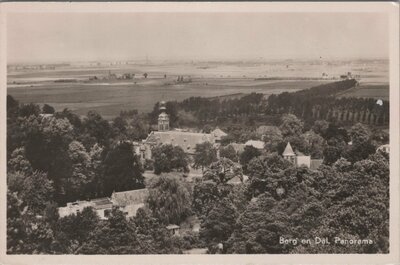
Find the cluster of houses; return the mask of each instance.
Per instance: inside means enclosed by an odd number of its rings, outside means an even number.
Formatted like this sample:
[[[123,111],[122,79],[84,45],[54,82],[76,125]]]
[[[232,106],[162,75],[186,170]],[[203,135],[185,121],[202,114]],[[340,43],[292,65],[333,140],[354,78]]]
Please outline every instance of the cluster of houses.
[[[150,133],[146,139],[141,142],[133,142],[135,154],[139,156],[142,162],[152,159],[151,149],[155,146],[165,144],[169,144],[181,147],[184,152],[190,156],[194,156],[196,145],[206,142],[210,142],[218,151],[223,137],[228,135],[220,129],[217,128],[209,133],[204,133],[185,131],[177,129],[171,130],[169,124],[169,117],[166,111],[166,104],[163,100],[160,104],[160,113],[158,119],[158,130]],[[289,142],[283,154],[284,158],[298,166],[303,165],[315,169],[322,163],[321,159],[316,160],[299,152],[294,152]],[[264,141],[256,140],[250,140],[243,144],[239,143],[232,143],[230,144],[235,150],[239,154],[243,152],[246,146],[251,146],[259,150],[264,150]]]
[[[134,153],[139,156],[142,162],[152,159],[152,148],[159,145],[168,144],[181,147],[184,152],[189,156],[193,156],[195,153],[196,145],[206,142],[211,142],[218,151],[223,137],[228,135],[220,129],[217,128],[209,133],[203,133],[186,131],[177,129],[171,130],[169,124],[169,117],[166,111],[166,106],[165,102],[160,102],[160,113],[158,119],[158,130],[150,133],[146,139],[141,142],[133,142],[133,149]],[[86,207],[93,207],[101,219],[107,219],[110,212],[113,207],[117,207],[129,217],[135,216],[137,210],[144,205],[148,193],[147,189],[119,192],[114,192],[110,198],[101,198],[88,201],[80,201],[68,203],[67,206],[59,208],[59,213],[61,217],[82,211]],[[282,155],[287,160],[298,166],[304,165],[310,168],[317,168],[322,162],[322,160],[315,160],[299,152],[294,152],[290,144],[288,142],[286,148]],[[251,146],[259,150],[264,150],[264,142],[257,140],[250,140],[243,144],[233,143],[231,145],[239,155],[244,150],[246,146]],[[232,184],[238,184],[233,180]],[[247,178],[243,178],[239,181],[242,181]]]
[[[93,76],[89,77],[89,81],[102,80],[131,80],[135,78],[135,74],[133,73],[125,73],[121,74],[111,73],[111,71],[109,71],[107,76],[100,77],[96,76]]]
[[[181,147],[184,152],[189,156],[194,156],[196,145],[206,142],[210,142],[219,150],[221,139],[228,135],[218,128],[209,133],[203,133],[186,131],[177,129],[171,130],[169,124],[169,117],[166,111],[165,102],[160,102],[160,113],[158,119],[158,130],[150,133],[146,139],[141,142],[133,142],[133,150],[140,158],[143,162],[148,159],[152,160],[152,148],[159,145],[168,144]],[[147,189],[134,190],[119,192],[113,192],[110,198],[100,198],[87,201],[80,201],[68,203],[65,207],[58,208],[60,217],[78,213],[86,207],[92,207],[97,213],[101,219],[107,219],[113,207],[116,207],[126,214],[127,218],[135,216],[138,209],[144,206],[147,197],[149,192]],[[300,152],[294,151],[290,143],[288,142],[284,151],[282,157],[297,166],[305,166],[312,169],[318,168],[322,163],[323,159],[311,159],[310,155],[305,155]],[[251,146],[260,150],[264,150],[264,142],[257,140],[250,140],[243,144],[235,143],[230,144],[235,150],[239,154],[244,151],[246,146]],[[236,177],[229,182],[232,184],[240,184],[246,180],[246,175],[239,178]],[[179,233],[179,227],[175,225],[169,225],[168,228],[173,235]],[[377,149],[389,153],[389,145],[383,145]]]

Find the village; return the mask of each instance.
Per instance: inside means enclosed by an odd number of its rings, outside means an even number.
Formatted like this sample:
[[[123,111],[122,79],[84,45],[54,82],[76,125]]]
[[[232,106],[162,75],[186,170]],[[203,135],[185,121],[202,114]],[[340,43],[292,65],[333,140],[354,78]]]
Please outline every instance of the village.
[[[194,166],[193,161],[197,145],[207,142],[217,149],[217,158],[220,159],[220,154],[221,140],[228,135],[217,127],[209,133],[197,132],[175,128],[170,128],[169,116],[166,112],[166,102],[162,101],[159,105],[159,112],[157,130],[151,131],[147,138],[140,142],[134,141],[130,141],[132,148],[132,152],[139,157],[143,165],[152,160],[152,149],[157,146],[166,145],[178,146],[187,154],[190,160],[189,171],[184,173],[185,177],[183,181],[194,182],[198,179],[201,179],[203,175],[203,170]],[[77,214],[87,207],[92,207],[101,219],[105,220],[110,216],[111,210],[115,207],[123,212],[127,218],[135,217],[138,209],[145,206],[149,191],[146,187],[145,189],[132,190],[117,192],[113,192],[110,197],[92,199],[88,201],[84,201],[68,202],[66,206],[58,208],[60,217],[64,217],[73,214]],[[323,159],[316,159],[299,151],[294,151],[290,143],[288,141],[284,150],[281,156],[286,160],[298,167],[305,167],[315,171],[323,162]],[[244,143],[233,143],[229,144],[235,151],[238,156],[244,151],[245,147],[251,147],[263,153],[265,146],[264,138],[270,137],[267,135],[263,135],[261,140],[249,140]],[[248,177],[242,173],[235,176],[226,183],[231,185],[241,185],[248,180]],[[171,235],[179,235],[180,226],[174,224],[169,224],[166,228],[171,231]],[[199,220],[196,217],[190,227],[195,232],[199,232],[200,226]],[[152,170],[146,170],[143,175],[146,177],[147,182],[153,178],[157,177]],[[380,146],[377,150],[389,153],[389,144]],[[175,175],[183,175],[182,172],[176,172]],[[237,167],[241,167],[239,163],[236,163]]]

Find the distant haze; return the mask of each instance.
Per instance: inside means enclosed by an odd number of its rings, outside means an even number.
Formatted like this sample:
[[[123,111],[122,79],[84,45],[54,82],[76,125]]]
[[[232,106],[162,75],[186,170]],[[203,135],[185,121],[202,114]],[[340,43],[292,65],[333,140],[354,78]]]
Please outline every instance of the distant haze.
[[[268,60],[277,59],[321,59],[388,58],[388,17],[382,13],[205,13],[9,13],[7,17],[7,49],[8,63],[34,63],[67,61],[124,60],[146,59],[152,60],[235,60],[258,59]]]

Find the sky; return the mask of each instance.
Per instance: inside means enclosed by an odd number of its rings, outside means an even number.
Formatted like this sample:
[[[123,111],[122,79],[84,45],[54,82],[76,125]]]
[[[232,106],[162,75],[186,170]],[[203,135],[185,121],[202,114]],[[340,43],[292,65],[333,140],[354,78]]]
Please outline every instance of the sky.
[[[7,63],[29,63],[110,60],[131,60],[148,58],[153,60],[231,60],[262,59],[266,60],[285,59],[317,59],[321,57],[327,59],[388,58],[389,48],[388,17],[382,13],[9,13],[7,19]]]

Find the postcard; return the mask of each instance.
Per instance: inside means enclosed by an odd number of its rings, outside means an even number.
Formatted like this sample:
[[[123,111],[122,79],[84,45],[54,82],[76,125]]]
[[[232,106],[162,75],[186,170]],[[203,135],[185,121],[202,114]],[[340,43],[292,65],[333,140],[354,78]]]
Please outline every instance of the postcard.
[[[260,2],[65,3],[4,3],[0,5],[1,27],[2,146],[1,221],[1,264],[367,264],[399,264],[399,3],[298,2],[294,3]]]

